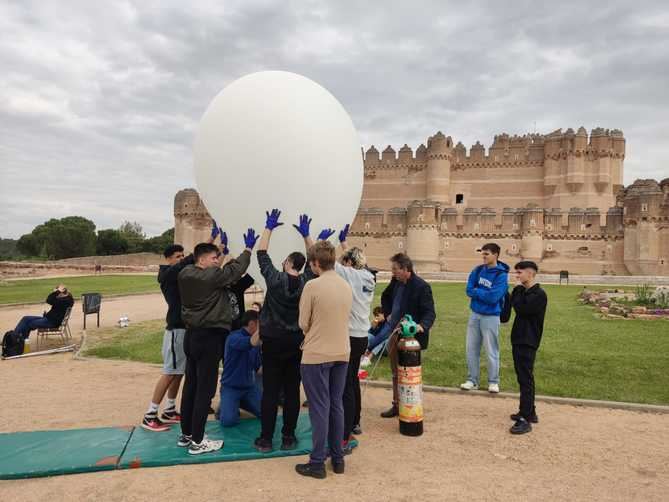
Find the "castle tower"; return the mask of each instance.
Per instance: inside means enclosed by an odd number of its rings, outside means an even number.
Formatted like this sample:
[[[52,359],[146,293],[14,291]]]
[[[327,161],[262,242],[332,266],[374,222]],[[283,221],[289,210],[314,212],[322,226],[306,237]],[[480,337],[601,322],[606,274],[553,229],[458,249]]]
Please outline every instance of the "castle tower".
[[[205,241],[209,235],[212,223],[212,219],[202,201],[197,191],[190,188],[178,191],[175,196],[174,203],[175,233],[175,243],[179,243],[183,246],[186,253],[192,252],[196,244]]]
[[[418,272],[432,272],[441,270],[439,255],[439,241],[440,205],[433,201],[414,201],[408,206],[407,227],[407,253],[412,259]]]
[[[522,234],[521,243],[521,254],[524,259],[534,261],[538,263],[542,260],[543,252],[544,211],[541,207],[528,207],[521,209],[522,217],[521,230]]]
[[[427,151],[426,199],[437,202],[443,205],[450,205],[450,178],[451,156],[453,148],[453,143],[451,137],[446,137],[439,131],[428,140]]]

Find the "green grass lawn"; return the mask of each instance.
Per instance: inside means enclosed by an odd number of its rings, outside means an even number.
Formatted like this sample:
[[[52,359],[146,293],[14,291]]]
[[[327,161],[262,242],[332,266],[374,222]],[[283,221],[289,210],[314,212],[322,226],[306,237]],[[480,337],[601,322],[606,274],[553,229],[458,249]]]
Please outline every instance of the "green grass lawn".
[[[62,283],[66,285],[76,299],[80,298],[82,293],[97,292],[105,296],[138,293],[146,293],[161,292],[155,275],[99,275],[95,276],[81,276],[9,281],[0,284],[0,304],[27,303],[42,303],[48,295],[58,284]]]
[[[546,395],[661,404],[669,404],[669,321],[615,320],[601,320],[595,317],[593,307],[577,304],[576,297],[581,287],[547,285],[549,304],[542,344],[537,357],[535,372],[538,393]],[[456,387],[466,378],[465,345],[465,333],[469,312],[467,299],[464,294],[464,284],[436,283],[433,288],[437,310],[437,321],[430,337],[430,347],[424,354],[423,366],[424,382],[428,384]],[[116,358],[159,363],[163,324],[161,320],[137,324],[125,329],[114,328],[98,331],[88,354],[100,357]],[[501,328],[501,390],[506,391],[517,391],[509,338],[511,323]],[[376,378],[389,379],[388,365],[385,359],[377,369]],[[485,357],[482,357],[481,380],[486,381]],[[377,294],[377,304],[381,289],[381,285]]]

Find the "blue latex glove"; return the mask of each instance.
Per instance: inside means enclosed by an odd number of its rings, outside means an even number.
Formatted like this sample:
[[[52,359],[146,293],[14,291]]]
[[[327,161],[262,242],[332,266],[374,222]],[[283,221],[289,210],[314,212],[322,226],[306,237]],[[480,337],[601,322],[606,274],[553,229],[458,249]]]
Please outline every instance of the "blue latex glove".
[[[216,221],[214,220],[212,220],[211,239],[214,240],[217,238],[220,233],[220,229],[217,225]]]
[[[223,254],[225,255],[229,254],[228,242],[228,238],[227,233],[222,230],[223,229],[219,227],[220,238],[221,244],[223,247]]]
[[[305,214],[299,216],[299,225],[293,225],[294,228],[301,234],[303,238],[309,237],[311,220],[306,214]]]
[[[330,228],[326,228],[321,231],[318,237],[318,240],[326,240],[330,238],[335,232],[335,230]]]
[[[344,229],[339,232],[339,239],[340,243],[342,243],[346,241],[350,228],[350,224],[347,224],[344,228]]]
[[[280,214],[281,216],[281,211],[277,209],[272,209],[271,213],[266,211],[266,224],[265,229],[273,230],[279,226],[283,225],[283,223],[279,222]]]
[[[252,250],[260,236],[255,233],[254,229],[250,228],[249,228],[246,234],[243,235],[244,239],[245,247]]]

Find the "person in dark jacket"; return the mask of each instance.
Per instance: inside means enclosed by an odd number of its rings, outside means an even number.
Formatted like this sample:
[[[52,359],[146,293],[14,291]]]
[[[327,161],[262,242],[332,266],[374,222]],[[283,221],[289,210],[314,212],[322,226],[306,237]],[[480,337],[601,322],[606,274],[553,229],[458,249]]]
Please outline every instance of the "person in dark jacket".
[[[388,352],[392,374],[393,392],[393,400],[391,408],[380,414],[384,419],[399,416],[398,361],[398,354],[397,350],[398,336],[397,328],[405,315],[409,314],[418,325],[418,332],[415,337],[424,351],[428,348],[430,330],[436,318],[435,309],[431,286],[414,272],[413,264],[409,256],[403,253],[399,253],[391,257],[391,269],[393,278],[382,294],[381,299],[382,308],[385,316],[387,329],[391,329],[392,333],[388,341]]]
[[[74,301],[72,295],[63,284],[59,284],[47,297],[45,302],[51,306],[50,310],[41,316],[23,316],[15,328],[15,332],[21,335],[24,339],[28,338],[31,331],[40,328],[55,328],[60,326],[68,310],[72,308]]]
[[[266,224],[257,252],[259,267],[266,284],[264,303],[260,315],[260,334],[262,342],[262,381],[263,391],[261,409],[261,433],[254,443],[256,449],[264,454],[273,450],[272,439],[274,435],[280,393],[283,391],[283,421],[281,450],[295,449],[297,445],[295,433],[300,407],[300,381],[301,345],[304,338],[298,323],[299,303],[304,284],[314,275],[309,269],[301,272],[306,262],[306,256],[299,252],[290,253],[283,262],[281,272],[274,266],[268,252],[272,231],[284,224],[279,221],[281,212],[277,208],[267,213]],[[305,239],[305,248],[309,233],[309,218],[303,215],[298,226],[294,225]]]
[[[212,441],[203,436],[212,398],[216,391],[219,362],[221,354],[222,338],[226,338],[231,328],[232,312],[226,288],[238,281],[246,271],[250,263],[251,252],[257,240],[254,230],[250,228],[244,238],[246,248],[237,259],[229,261],[224,267],[220,266],[220,251],[215,245],[208,243],[197,244],[194,251],[195,264],[186,266],[178,275],[178,283],[182,306],[182,318],[186,327],[184,349],[187,357],[185,373],[185,380],[181,404],[181,427],[182,433],[177,442],[178,446],[189,447],[188,453],[194,455],[220,450],[224,444],[222,440]]]
[[[534,371],[534,363],[543,333],[543,327],[547,303],[547,296],[545,292],[536,281],[537,265],[531,261],[521,261],[514,266],[516,277],[520,284],[515,287],[511,296],[512,309],[516,312],[511,334],[512,351],[515,371],[520,390],[520,403],[518,413],[511,415],[511,419],[516,422],[509,431],[513,434],[522,434],[532,431],[531,423],[538,423],[534,400],[535,394]]]
[[[158,280],[163,295],[168,307],[166,318],[166,325],[163,337],[162,349],[163,365],[162,374],[155,386],[149,406],[142,420],[141,427],[149,431],[162,432],[169,430],[169,424],[180,424],[181,417],[176,408],[176,400],[186,364],[186,357],[184,349],[185,326],[181,317],[181,300],[178,287],[178,275],[186,266],[194,264],[193,253],[184,258],[184,248],[179,244],[172,244],[165,249],[163,254],[167,263],[159,267]],[[211,244],[222,233],[214,220],[210,238],[207,242]],[[167,392],[167,403],[159,419],[158,415],[159,407]]]

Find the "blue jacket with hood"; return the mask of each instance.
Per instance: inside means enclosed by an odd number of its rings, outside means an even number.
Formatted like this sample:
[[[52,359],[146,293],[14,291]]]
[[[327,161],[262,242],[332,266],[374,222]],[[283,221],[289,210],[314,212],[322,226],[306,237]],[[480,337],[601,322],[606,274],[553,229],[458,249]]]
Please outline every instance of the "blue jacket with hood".
[[[469,275],[466,291],[467,296],[471,297],[470,308],[473,312],[483,315],[494,315],[499,316],[501,312],[504,297],[508,290],[508,278],[509,266],[502,262],[498,261],[496,267],[489,267],[481,265],[475,268]]]

